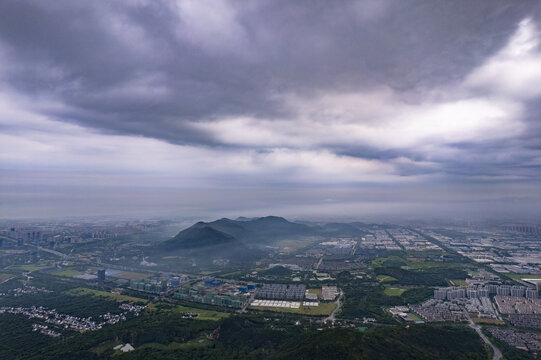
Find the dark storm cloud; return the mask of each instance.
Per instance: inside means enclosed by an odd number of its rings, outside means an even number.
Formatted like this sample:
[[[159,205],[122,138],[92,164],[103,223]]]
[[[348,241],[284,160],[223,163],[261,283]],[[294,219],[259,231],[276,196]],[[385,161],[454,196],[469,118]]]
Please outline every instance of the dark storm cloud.
[[[23,216],[33,198],[43,199],[42,213],[52,203],[59,212],[76,209],[78,199],[85,198],[97,214],[116,202],[118,211],[144,204],[172,209],[184,198],[190,206],[183,210],[211,208],[224,212],[234,202],[239,209],[276,209],[307,214],[312,204],[323,213],[371,210],[360,203],[401,201],[404,212],[415,202],[489,201],[496,203],[511,197],[523,201],[533,192],[531,207],[540,204],[538,193],[541,174],[541,3],[533,1],[394,1],[380,0],[348,1],[228,1],[224,0],[202,1],[22,1],[8,0],[0,2],[0,120],[1,132],[0,170],[6,173],[3,190],[10,207],[25,199],[19,213]],[[235,187],[234,194],[220,200],[221,193]],[[125,200],[140,192],[145,194],[139,201]],[[384,213],[386,204],[373,206]]]
[[[389,2],[385,1],[345,2],[231,2],[231,24],[225,24],[214,32],[189,35],[191,25],[173,3],[159,1],[134,3],[58,1],[53,4],[34,1],[4,1],[0,6],[0,39],[7,47],[10,59],[22,65],[6,75],[7,82],[20,91],[31,94],[51,94],[71,107],[56,115],[67,121],[74,121],[101,129],[160,138],[175,142],[216,143],[211,136],[194,129],[186,122],[244,115],[271,119],[292,112],[271,95],[284,92],[351,91],[384,84],[398,90],[408,90],[415,102],[415,89],[456,81],[504,44],[520,19],[533,12],[534,2],[429,2],[423,1]],[[200,13],[199,25],[212,27],[215,20]],[[232,25],[237,33],[221,39],[219,32],[229,31]]]

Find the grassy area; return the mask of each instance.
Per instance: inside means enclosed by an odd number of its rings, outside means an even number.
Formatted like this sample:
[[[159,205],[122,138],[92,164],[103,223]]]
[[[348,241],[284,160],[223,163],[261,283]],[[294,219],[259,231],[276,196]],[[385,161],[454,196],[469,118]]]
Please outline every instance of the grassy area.
[[[394,277],[387,275],[377,275],[377,277],[376,277],[379,282],[383,283],[396,281],[397,279]]]
[[[149,278],[150,276],[149,274],[133,272],[121,272],[110,276],[113,277],[123,279],[131,280],[135,280],[145,278]]]
[[[63,270],[59,270],[51,271],[50,274],[58,276],[72,277],[77,276],[83,274],[82,272],[71,269],[61,269]]]
[[[133,302],[146,303],[149,301],[144,299],[118,294],[87,288],[78,287],[67,291],[66,292],[67,295],[75,296],[79,296],[90,295],[96,297],[102,297],[120,302]]]
[[[229,277],[242,275],[242,272],[240,271],[235,271],[233,272],[225,273],[220,276],[226,277]]]
[[[180,315],[187,312],[200,314],[196,319],[201,320],[207,320],[216,321],[230,316],[230,314],[228,313],[210,310],[196,308],[179,305],[173,306],[164,310],[159,307],[165,305],[158,303],[149,305],[148,309],[155,311],[166,311],[172,314],[176,314]]]
[[[459,286],[467,286],[467,285],[466,281],[462,280],[452,280],[450,281],[454,284],[452,285]]]
[[[18,265],[10,266],[9,269],[12,270],[18,270],[30,272],[40,270],[42,267],[39,266],[34,264],[26,264],[24,265]]]
[[[500,325],[504,323],[502,320],[497,319],[479,318],[473,318],[473,317],[471,318],[474,323],[483,324]]]
[[[308,246],[314,243],[316,240],[312,238],[308,238],[300,237],[298,238],[286,239],[278,241],[275,245],[283,249],[288,247],[288,250],[293,251],[299,250]]]
[[[3,282],[9,279],[15,275],[10,274],[6,274],[0,273],[0,282]]]
[[[208,275],[215,274],[220,272],[220,270],[216,270],[212,271],[209,270],[205,271],[200,271],[199,273],[202,275]]]
[[[402,258],[395,256],[392,256],[388,257],[379,257],[371,261],[372,268],[373,267],[379,267],[384,265],[382,264],[388,260],[391,260],[404,261]]]
[[[156,349],[160,350],[169,351],[178,350],[188,348],[204,347],[209,346],[214,342],[203,337],[199,337],[199,338],[188,341],[184,343],[172,342],[166,345],[158,343],[152,342],[143,344],[137,348],[137,350],[144,349]]]
[[[411,313],[407,313],[408,317],[409,317],[413,320],[417,322],[418,321],[422,321],[421,317],[420,319],[416,314],[409,312]]]
[[[309,289],[309,291],[308,289],[309,293],[319,295],[317,296],[321,296],[322,292],[322,290],[320,289]]]
[[[413,269],[419,269],[440,268],[462,268],[465,266],[464,265],[460,263],[438,262],[430,262],[408,261],[408,266]]]
[[[285,308],[267,307],[263,307],[259,306],[255,307],[250,306],[249,308],[255,310],[269,311],[282,312],[292,313],[317,316],[328,315],[336,308],[336,304],[333,302],[329,303],[320,303],[318,307],[306,306],[301,305],[298,309],[292,308]]]
[[[384,290],[384,293],[388,296],[400,296],[408,289],[390,287],[386,287]]]
[[[507,276],[513,279],[541,279],[541,274],[526,274],[508,273],[503,273],[503,275]]]

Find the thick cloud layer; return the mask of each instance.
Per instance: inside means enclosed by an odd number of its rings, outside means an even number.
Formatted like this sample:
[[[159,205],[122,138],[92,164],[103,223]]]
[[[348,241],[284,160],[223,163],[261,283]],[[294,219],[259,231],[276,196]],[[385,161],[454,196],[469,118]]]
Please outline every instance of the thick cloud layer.
[[[376,0],[322,2],[264,1],[5,1],[0,4],[0,164],[3,202],[1,217],[125,211],[134,207],[131,198],[144,192],[137,206],[141,209],[184,211],[196,208],[199,214],[275,210],[304,215],[334,213],[343,205],[350,212],[408,212],[408,206],[389,205],[388,188],[393,188],[392,197],[402,203],[423,203],[424,208],[444,208],[451,201],[455,212],[472,205],[467,201],[503,206],[511,200],[524,205],[525,212],[539,214],[541,173],[541,4],[530,1],[453,2]],[[87,194],[102,194],[99,201],[81,201],[73,192]],[[238,201],[217,201],[217,194],[232,191]],[[286,196],[266,196],[283,190]]]

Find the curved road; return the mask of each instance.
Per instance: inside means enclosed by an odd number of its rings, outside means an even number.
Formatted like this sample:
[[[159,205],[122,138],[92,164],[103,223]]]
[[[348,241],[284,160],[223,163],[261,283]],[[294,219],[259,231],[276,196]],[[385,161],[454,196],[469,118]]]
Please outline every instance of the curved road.
[[[502,354],[500,350],[494,345],[490,342],[490,341],[483,333],[480,328],[480,326],[475,324],[471,319],[469,315],[467,313],[467,317],[470,324],[469,325],[471,328],[475,330],[485,343],[491,347],[493,351],[493,355],[492,360],[499,360],[502,358]]]
[[[340,301],[343,295],[342,289],[341,291],[340,289],[340,293],[336,301],[335,300],[336,306],[336,307],[327,318],[325,318],[324,322],[330,321],[334,322],[335,318],[335,314],[340,308]]]

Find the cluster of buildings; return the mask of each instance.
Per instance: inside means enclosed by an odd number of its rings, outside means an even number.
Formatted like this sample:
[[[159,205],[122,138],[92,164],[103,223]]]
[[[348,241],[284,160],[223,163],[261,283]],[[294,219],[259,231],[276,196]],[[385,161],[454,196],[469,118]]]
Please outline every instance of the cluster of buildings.
[[[460,305],[454,302],[431,299],[419,305],[410,306],[411,310],[420,315],[422,319],[428,322],[459,321],[467,320],[467,317]]]
[[[192,285],[188,284],[182,285],[178,291],[173,294],[173,297],[180,300],[190,301],[212,305],[236,308],[239,309],[244,307],[248,302],[255,289],[255,285],[240,285],[222,282],[218,280],[208,280],[196,283]]]
[[[322,294],[321,296],[323,300],[327,301],[331,301],[335,300],[339,293],[337,286],[322,286]]]
[[[62,335],[58,331],[67,329],[80,332],[89,331],[93,331],[101,329],[104,325],[113,325],[126,319],[127,312],[132,312],[134,316],[138,316],[144,307],[127,304],[121,304],[120,308],[127,311],[119,314],[115,314],[107,313],[99,316],[103,321],[99,322],[92,320],[91,317],[85,318],[59,313],[54,309],[49,309],[42,307],[0,307],[0,314],[6,313],[26,316],[30,319],[38,319],[54,327],[57,331],[50,329],[48,325],[36,324],[33,325],[33,331],[39,331],[43,334],[55,337]]]
[[[342,271],[349,270],[347,271],[354,270],[363,269],[367,267],[366,263],[362,261],[358,261],[354,260],[355,261],[322,261],[318,268],[319,271]]]
[[[535,298],[529,298],[498,295],[494,297],[494,300],[501,314],[541,314],[541,299]]]
[[[160,224],[156,221],[115,221],[105,220],[99,221],[95,219],[91,221],[67,222],[28,222],[0,223],[0,235],[13,241],[16,246],[21,246],[28,244],[52,247],[67,243],[78,243],[87,241],[108,239],[126,235],[150,231]]]
[[[391,237],[398,243],[400,247],[407,251],[411,251],[442,250],[439,246],[428,241],[423,237],[416,233],[406,229],[400,228],[396,229],[389,229],[388,231]]]
[[[454,321],[462,321],[467,319],[466,312],[475,317],[481,318],[496,319],[498,316],[490,297],[473,297],[471,298],[456,298],[451,300],[431,299],[419,305],[410,306],[411,310],[418,314],[426,321],[431,322]]]
[[[249,305],[256,307],[268,307],[285,308],[289,308],[296,309],[300,308],[301,302],[297,301],[274,300],[273,300],[256,299]]]
[[[153,293],[161,293],[167,290],[168,286],[167,280],[159,279],[147,279],[141,278],[143,279],[131,280],[129,284],[129,288],[140,291],[148,292]]]
[[[146,305],[136,305],[128,303],[123,303],[118,307],[122,310],[124,310],[133,313],[133,315],[138,316],[139,316],[142,311],[146,308]]]
[[[32,324],[32,331],[39,331],[41,334],[53,337],[60,337],[62,334],[58,332],[51,329],[49,329],[48,325],[34,324]]]
[[[466,229],[451,227],[444,229],[437,229],[431,230],[419,229],[425,234],[434,238],[446,246],[478,263],[485,263],[492,267],[495,271],[503,273],[528,274],[539,274],[541,280],[541,245],[538,234],[531,230],[539,228],[539,226],[518,226],[508,226],[507,229],[524,230],[512,232],[506,231],[500,227],[488,228],[482,230],[470,228]]]
[[[364,236],[361,240],[359,244],[359,248],[365,250],[385,250],[390,251],[397,250],[401,250],[401,248],[389,235],[385,230],[377,230],[372,234],[368,234]]]
[[[519,332],[509,328],[489,327],[488,330],[495,338],[517,348],[527,351],[537,352],[541,351],[541,333],[523,332]]]
[[[265,284],[256,291],[256,297],[264,299],[278,299],[297,300],[301,300],[305,297],[306,286],[302,284],[295,285],[279,284]]]
[[[538,294],[537,289],[520,286],[501,285],[489,284],[488,285],[464,287],[454,287],[438,288],[434,290],[434,298],[440,300],[451,300],[465,298],[483,298],[488,297],[491,295],[510,296],[515,297],[525,297],[529,299],[538,299]]]
[[[532,328],[541,329],[541,314],[522,314],[516,313],[514,314],[509,314],[509,321],[515,326],[525,328]]]
[[[24,284],[22,287],[10,289],[3,293],[0,293],[0,297],[5,296],[12,296],[16,297],[24,295],[42,293],[51,293],[54,291],[44,288],[39,288],[29,285]]]
[[[334,238],[330,241],[319,243],[323,248],[323,255],[329,258],[333,258],[340,259],[345,257],[349,257],[355,254],[356,248],[358,242],[356,238]]]
[[[60,328],[66,328],[77,331],[85,331],[89,330],[92,331],[100,329],[103,325],[94,321],[90,318],[82,318],[65,314],[58,313],[55,309],[49,309],[42,307],[37,307],[33,306],[28,308],[22,307],[0,307],[0,314],[7,313],[21,315],[25,316],[31,319],[39,319],[45,322],[56,326]]]

